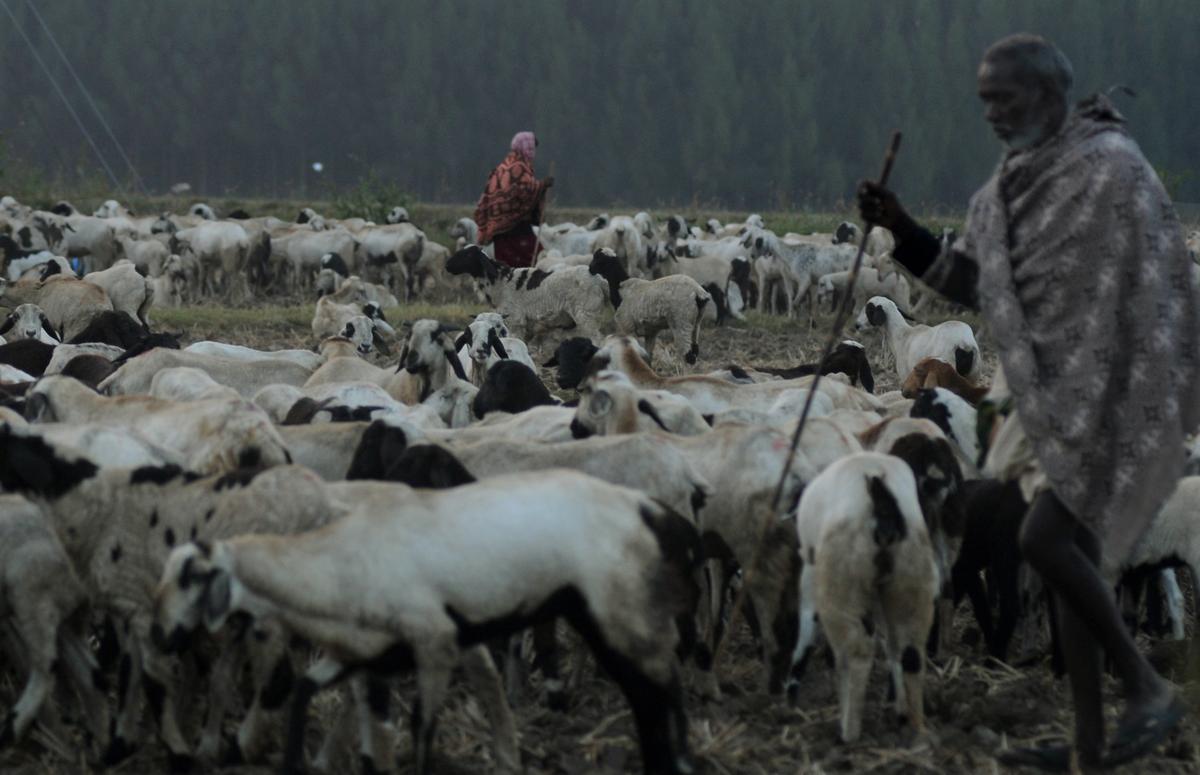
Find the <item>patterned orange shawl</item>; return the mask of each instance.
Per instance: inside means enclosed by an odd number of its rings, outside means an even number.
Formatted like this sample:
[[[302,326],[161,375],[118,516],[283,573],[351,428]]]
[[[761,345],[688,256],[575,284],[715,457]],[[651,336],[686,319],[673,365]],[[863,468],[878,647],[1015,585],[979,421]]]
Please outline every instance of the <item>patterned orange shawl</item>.
[[[495,236],[508,231],[522,222],[540,222],[542,200],[546,190],[545,183],[535,178],[532,164],[514,149],[491,173],[484,192],[477,203],[474,218],[478,226],[478,244],[485,245],[493,241]]]

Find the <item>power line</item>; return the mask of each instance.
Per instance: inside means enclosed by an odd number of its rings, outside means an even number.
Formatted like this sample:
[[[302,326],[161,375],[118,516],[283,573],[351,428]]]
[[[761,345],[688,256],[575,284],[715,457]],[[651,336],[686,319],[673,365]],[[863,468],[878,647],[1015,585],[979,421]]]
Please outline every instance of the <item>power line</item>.
[[[5,0],[0,0],[0,5],[8,15],[14,28],[25,42],[34,58],[53,86],[80,130],[84,135],[113,184],[117,191],[123,194],[124,190],[116,176],[107,162],[98,146],[74,109],[67,97],[34,47],[32,42],[20,26],[15,16]]]
[[[145,185],[133,164],[127,155],[122,145],[101,113],[81,79],[78,75],[58,43],[55,36],[31,1],[25,0],[26,5],[33,14],[45,32],[49,40],[65,65],[68,71],[75,81],[95,115],[103,127],[132,174],[135,182],[143,195],[148,195]]]

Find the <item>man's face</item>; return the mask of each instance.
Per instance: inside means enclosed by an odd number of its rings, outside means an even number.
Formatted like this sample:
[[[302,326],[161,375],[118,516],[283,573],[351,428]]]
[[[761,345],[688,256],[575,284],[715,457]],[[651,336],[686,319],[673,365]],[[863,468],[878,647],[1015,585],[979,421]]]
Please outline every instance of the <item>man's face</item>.
[[[1022,150],[1036,145],[1048,136],[1049,117],[1043,89],[1025,82],[1020,76],[1020,68],[1009,58],[984,59],[978,73],[979,95],[985,106],[985,118],[1001,141],[1014,150]]]

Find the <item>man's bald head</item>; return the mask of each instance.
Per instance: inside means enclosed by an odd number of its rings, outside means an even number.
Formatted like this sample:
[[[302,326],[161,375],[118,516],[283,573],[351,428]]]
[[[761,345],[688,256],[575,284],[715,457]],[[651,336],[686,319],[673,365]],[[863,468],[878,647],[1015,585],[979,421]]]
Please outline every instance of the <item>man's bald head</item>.
[[[1025,33],[1020,33],[1003,38],[992,45],[984,54],[983,63],[1011,69],[1012,76],[1027,86],[1039,87],[1066,97],[1073,85],[1073,68],[1065,54],[1055,45],[1041,36]]]

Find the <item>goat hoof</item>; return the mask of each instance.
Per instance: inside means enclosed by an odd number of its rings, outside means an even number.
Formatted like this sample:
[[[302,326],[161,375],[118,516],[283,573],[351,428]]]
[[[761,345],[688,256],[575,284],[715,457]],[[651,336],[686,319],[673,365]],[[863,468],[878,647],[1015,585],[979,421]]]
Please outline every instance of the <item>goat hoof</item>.
[[[193,767],[194,761],[192,756],[188,754],[184,754],[168,753],[168,767],[170,772],[176,774],[188,773]]]

